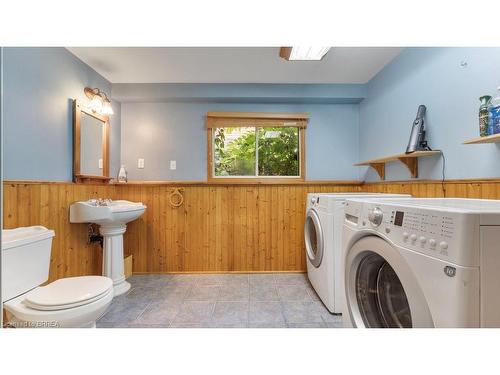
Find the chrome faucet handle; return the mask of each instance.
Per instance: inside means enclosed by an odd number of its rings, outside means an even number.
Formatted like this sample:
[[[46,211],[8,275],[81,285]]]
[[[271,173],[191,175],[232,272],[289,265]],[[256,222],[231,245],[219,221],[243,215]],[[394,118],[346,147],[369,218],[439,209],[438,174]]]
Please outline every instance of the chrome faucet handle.
[[[112,201],[110,200],[112,199],[104,199],[100,198],[99,197],[97,205],[98,204],[100,206],[106,206],[110,205]]]
[[[99,202],[98,199],[97,199],[92,198],[88,200],[88,203],[93,206],[98,206]]]

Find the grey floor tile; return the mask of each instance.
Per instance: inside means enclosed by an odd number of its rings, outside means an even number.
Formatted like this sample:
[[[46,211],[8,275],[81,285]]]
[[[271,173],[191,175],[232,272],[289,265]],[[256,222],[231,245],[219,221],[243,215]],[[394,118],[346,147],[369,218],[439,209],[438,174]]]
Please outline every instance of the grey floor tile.
[[[99,320],[99,322],[119,323],[126,322],[131,322],[135,320],[146,308],[149,303],[143,302],[128,302],[124,302],[112,303],[109,309]]]
[[[176,321],[172,322],[169,328],[212,328],[213,326],[213,324],[209,322],[190,323],[180,322],[174,322]]]
[[[285,323],[285,320],[282,306],[280,302],[251,302],[249,310],[249,323],[261,323],[265,324],[270,323],[274,324],[279,323]]]
[[[248,326],[247,322],[227,323],[223,323],[213,322],[210,324],[210,328],[218,328],[222,329],[233,328],[248,328]]]
[[[344,328],[344,325],[342,321],[338,322],[326,322],[324,323],[327,328]]]
[[[286,323],[282,322],[249,322],[248,327],[249,328],[287,328],[287,327]]]
[[[127,279],[128,282],[133,283],[145,283],[156,280],[158,278],[159,274],[134,274],[128,278]]]
[[[132,286],[128,293],[115,297],[109,309],[96,324],[99,328],[245,328],[279,328],[292,327],[296,328],[335,327],[342,327],[342,316],[330,314],[318,299],[304,274],[289,273],[279,274],[180,274],[172,275],[158,274],[134,275],[128,279]]]
[[[317,294],[312,285],[308,283],[306,286],[306,289],[308,293],[311,298],[311,300],[316,301],[320,301],[320,297]]]
[[[147,307],[142,313],[136,320],[135,322],[141,324],[156,324],[169,325],[171,321],[175,318],[181,308],[182,302],[177,303],[163,302],[151,302]]]
[[[118,297],[118,301],[122,302],[133,303],[149,303],[158,297],[158,289],[156,288],[144,287],[135,287],[130,289],[128,293]]]
[[[196,274],[174,274],[170,280],[169,281],[169,286],[191,286],[195,284],[200,275]]]
[[[218,297],[218,301],[249,301],[249,288],[248,284],[244,284],[238,285],[229,284],[220,286],[220,293]]]
[[[166,323],[160,324],[154,324],[134,323],[130,323],[125,327],[123,328],[150,328],[148,329],[155,328],[153,329],[169,328],[170,324],[171,323]]]
[[[167,285],[170,281],[174,275],[166,274],[149,274],[145,275],[133,275],[126,280],[132,284],[132,288],[137,287],[143,287],[158,288]]]
[[[98,328],[168,328],[170,324],[144,324],[134,323],[123,322],[119,323],[100,323],[96,324],[97,329]]]
[[[250,301],[280,301],[279,295],[276,286],[272,284],[271,285],[263,284],[259,284],[255,285],[250,285]]]
[[[184,301],[192,288],[195,286],[192,285],[168,285],[158,290],[157,295],[157,301],[169,302],[176,303],[180,301]]]
[[[304,285],[308,283],[307,275],[303,273],[276,273],[275,276],[276,284],[281,285]]]
[[[342,322],[342,315],[338,314],[332,314],[324,305],[321,301],[314,301],[313,304],[320,314],[323,321],[326,322],[331,323],[335,323]]]
[[[189,292],[186,297],[186,301],[215,301],[219,298],[220,287],[212,285],[205,285],[203,286],[195,285]]]
[[[326,323],[338,324],[342,324],[343,319],[342,316],[343,315],[338,315],[330,313],[331,312],[325,311],[327,312],[321,312],[321,316],[323,321]]]
[[[224,275],[219,275],[222,285],[237,286],[248,286],[249,280],[249,275],[247,274],[222,274]]]
[[[250,274],[249,277],[249,282],[251,286],[254,285],[269,285],[267,286],[275,285],[276,283],[275,279],[274,274],[270,273],[263,273],[261,274]]]
[[[217,302],[215,306],[213,317],[213,321],[217,324],[223,324],[242,323],[247,324],[248,320],[248,314],[249,306],[248,302]]]
[[[101,322],[100,320],[96,322],[96,328],[116,328],[117,323],[105,322]]]
[[[307,291],[306,286],[302,285],[280,285],[277,287],[279,296],[281,301],[305,301],[309,302],[312,301],[310,296]]]
[[[291,323],[287,324],[287,327],[290,328],[326,328],[326,324],[323,322],[316,322],[312,323]]]
[[[197,274],[195,278],[196,285],[201,286],[218,286],[223,284],[224,276],[223,274]]]
[[[212,318],[214,310],[215,302],[185,301],[181,306],[179,311],[172,322],[171,326],[174,326],[180,323],[197,323],[195,324],[210,322]]]
[[[319,323],[323,322],[322,315],[321,311],[317,307],[314,302],[282,302],[283,310],[284,314],[287,324],[294,323]]]

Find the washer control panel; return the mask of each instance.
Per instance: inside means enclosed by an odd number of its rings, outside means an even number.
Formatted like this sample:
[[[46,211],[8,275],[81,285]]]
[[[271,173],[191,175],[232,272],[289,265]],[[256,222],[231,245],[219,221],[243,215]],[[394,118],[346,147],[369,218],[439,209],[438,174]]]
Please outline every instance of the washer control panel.
[[[350,216],[358,216],[357,227],[374,230],[380,233],[397,245],[454,263],[461,265],[472,266],[479,266],[479,216],[475,214],[444,211],[429,207],[401,206],[396,206],[389,203],[348,201],[346,209],[346,224]],[[351,220],[351,225],[355,222]]]
[[[454,218],[449,216],[434,213],[416,212],[408,210],[396,209],[391,211],[391,217],[390,224],[397,227],[402,228],[402,239],[405,244],[417,245],[421,248],[428,248],[431,250],[438,251],[444,256],[448,256],[448,240],[452,239],[455,229]]]

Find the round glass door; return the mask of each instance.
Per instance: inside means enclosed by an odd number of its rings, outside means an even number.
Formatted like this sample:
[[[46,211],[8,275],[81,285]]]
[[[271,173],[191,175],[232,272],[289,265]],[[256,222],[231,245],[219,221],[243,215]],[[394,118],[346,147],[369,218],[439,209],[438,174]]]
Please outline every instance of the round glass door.
[[[356,298],[361,316],[366,327],[381,328],[412,328],[412,320],[409,303],[403,286],[398,276],[392,267],[383,257],[376,253],[367,251],[359,264],[355,278],[355,286]]]
[[[324,242],[323,238],[323,234],[318,214],[315,210],[309,210],[306,217],[304,232],[305,232],[305,240],[306,252],[309,260],[314,267],[319,267],[321,263],[323,255]]]

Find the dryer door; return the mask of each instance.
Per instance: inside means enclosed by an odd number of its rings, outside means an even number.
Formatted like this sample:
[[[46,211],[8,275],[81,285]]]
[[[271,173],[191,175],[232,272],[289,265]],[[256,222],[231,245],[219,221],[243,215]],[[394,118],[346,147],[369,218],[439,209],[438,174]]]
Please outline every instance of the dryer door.
[[[323,257],[324,245],[324,237],[323,232],[318,214],[314,209],[310,209],[307,213],[306,217],[304,230],[305,238],[305,244],[307,256],[309,260],[314,267],[319,267],[321,263]]]
[[[422,291],[410,267],[395,247],[382,238],[372,235],[359,239],[346,253],[345,273],[347,307],[353,327],[394,328],[434,327],[430,312]]]

